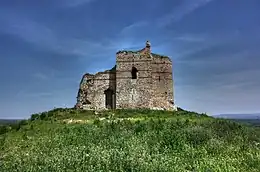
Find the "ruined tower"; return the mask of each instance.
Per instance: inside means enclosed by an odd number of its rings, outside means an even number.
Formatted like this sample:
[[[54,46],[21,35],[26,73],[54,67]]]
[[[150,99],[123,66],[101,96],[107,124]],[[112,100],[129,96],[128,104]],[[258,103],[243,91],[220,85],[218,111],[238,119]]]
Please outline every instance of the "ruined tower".
[[[174,99],[172,65],[171,59],[169,57],[151,53],[151,45],[149,41],[147,41],[145,46],[146,47],[138,51],[118,51],[116,54],[116,63],[115,67],[109,70],[95,74],[85,74],[82,79],[78,93],[77,102],[76,107],[86,109],[111,109],[134,108],[164,109],[167,110],[175,110]]]

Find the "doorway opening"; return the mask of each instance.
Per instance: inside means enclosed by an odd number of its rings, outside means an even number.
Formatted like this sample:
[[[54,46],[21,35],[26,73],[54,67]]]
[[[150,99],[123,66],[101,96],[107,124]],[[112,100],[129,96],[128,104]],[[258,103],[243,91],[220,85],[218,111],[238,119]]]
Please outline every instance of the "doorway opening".
[[[115,109],[115,94],[113,90],[109,88],[108,89],[104,91],[105,97],[105,105],[107,109]]]

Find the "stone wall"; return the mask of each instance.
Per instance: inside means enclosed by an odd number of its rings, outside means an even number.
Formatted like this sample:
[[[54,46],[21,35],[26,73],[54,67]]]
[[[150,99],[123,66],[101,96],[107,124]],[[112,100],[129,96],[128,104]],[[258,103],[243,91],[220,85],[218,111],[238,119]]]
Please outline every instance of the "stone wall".
[[[90,74],[86,74],[83,76],[78,94],[76,107],[86,109],[106,109],[115,108],[119,109],[124,108],[144,108],[157,109],[174,110],[174,99],[172,65],[171,59],[167,56],[163,56],[151,53],[150,44],[146,42],[146,47],[139,51],[120,51],[116,53],[116,66],[110,70],[98,73],[94,75]],[[134,78],[136,72],[136,78]]]
[[[153,91],[154,89],[153,96],[153,107],[166,109],[171,111],[174,107],[174,100],[173,83],[172,64],[170,58],[162,56],[154,55],[153,56],[152,70],[153,80]]]
[[[107,108],[106,103],[106,90],[111,90],[111,92],[115,94],[109,95],[115,97],[116,83],[116,75],[114,71],[106,71],[104,72],[100,72],[94,75],[88,74],[84,75],[80,84],[80,88],[78,94],[76,107],[78,108],[89,109],[105,109]]]
[[[116,79],[117,83],[116,90],[116,106],[118,109],[123,108],[147,108],[151,107],[151,99],[152,93],[151,95],[152,75],[152,65],[151,67],[152,58],[148,55],[141,52],[129,53],[122,52],[117,54],[116,67],[117,65],[116,72]],[[132,75],[131,71],[134,66],[137,70],[137,79],[132,79]]]

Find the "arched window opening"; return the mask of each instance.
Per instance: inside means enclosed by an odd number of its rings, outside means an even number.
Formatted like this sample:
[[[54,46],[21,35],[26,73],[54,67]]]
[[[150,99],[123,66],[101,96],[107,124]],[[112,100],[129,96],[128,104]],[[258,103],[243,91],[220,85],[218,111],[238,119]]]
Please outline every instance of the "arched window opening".
[[[131,70],[132,78],[133,79],[137,79],[137,74],[138,70],[134,67],[132,67],[132,72]]]

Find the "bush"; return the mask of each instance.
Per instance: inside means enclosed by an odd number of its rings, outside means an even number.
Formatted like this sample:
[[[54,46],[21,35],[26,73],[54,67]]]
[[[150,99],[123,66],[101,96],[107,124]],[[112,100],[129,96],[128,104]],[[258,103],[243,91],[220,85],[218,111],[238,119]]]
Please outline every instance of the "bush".
[[[210,126],[209,127],[213,129],[216,134],[220,137],[226,137],[230,135],[231,134],[239,133],[243,132],[243,126],[239,123],[227,120],[221,119],[216,119],[214,120],[210,123],[209,124]]]
[[[185,111],[185,110],[179,107],[177,107],[177,111]]]
[[[19,123],[16,123],[8,125],[12,128],[10,129],[13,129],[17,131],[20,130],[21,126],[21,124]]]
[[[52,114],[50,113],[44,112],[40,114],[40,118],[41,120],[45,120],[48,119],[48,114]]]
[[[8,132],[8,126],[4,125],[0,125],[0,135],[2,134],[6,134],[4,133]]]
[[[31,118],[31,122],[32,121],[40,119],[40,115],[38,114],[32,114],[30,120]]]
[[[202,127],[192,127],[194,128],[190,128],[187,132],[187,134],[186,132],[188,142],[194,147],[200,146],[205,144],[211,139],[212,135],[209,130],[206,129]]]
[[[28,123],[28,121],[26,120],[22,120],[18,123],[22,126],[23,125],[27,125]]]

